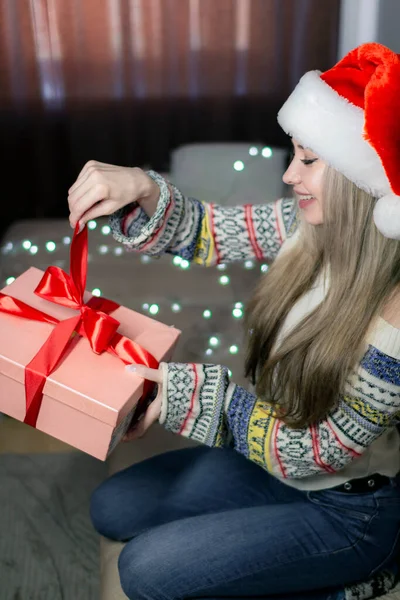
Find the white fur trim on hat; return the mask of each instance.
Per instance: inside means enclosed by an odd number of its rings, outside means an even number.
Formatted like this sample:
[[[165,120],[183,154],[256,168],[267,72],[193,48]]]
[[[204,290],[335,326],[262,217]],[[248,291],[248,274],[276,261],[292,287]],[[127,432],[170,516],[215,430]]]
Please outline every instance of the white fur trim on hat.
[[[385,237],[393,239],[400,240],[400,196],[396,196],[393,194],[389,194],[384,196],[378,200],[374,208],[374,213],[373,213],[375,225]]]
[[[344,175],[362,189],[374,196],[379,197],[391,192],[390,184],[379,157],[373,148],[363,137],[364,123],[364,111],[341,96],[320,78],[320,71],[310,71],[304,75],[278,114],[278,121],[284,131],[317,154],[326,162]]]

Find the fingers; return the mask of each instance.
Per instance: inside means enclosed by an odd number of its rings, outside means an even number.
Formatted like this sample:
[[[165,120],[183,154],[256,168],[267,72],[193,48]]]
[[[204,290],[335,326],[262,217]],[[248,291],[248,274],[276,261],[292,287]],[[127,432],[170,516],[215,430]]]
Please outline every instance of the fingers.
[[[99,183],[92,186],[88,183],[88,189],[72,208],[71,211],[69,220],[72,227],[75,227],[76,223],[81,220],[84,214],[90,210],[93,206],[102,200],[107,199],[108,193],[108,186]]]
[[[101,182],[99,177],[89,174],[75,190],[73,193],[68,196],[68,202],[70,213],[74,214],[79,207],[79,203],[82,198],[93,188],[98,185],[105,182]]]
[[[88,221],[92,220],[105,215],[110,215],[115,211],[115,207],[113,202],[109,200],[104,200],[106,201],[101,201],[96,204],[82,216],[79,220],[81,228],[80,227],[80,231]]]
[[[81,185],[82,181],[85,180],[88,175],[92,171],[96,168],[97,164],[98,164],[97,161],[91,160],[86,163],[79,174],[75,182],[70,188],[68,191],[69,196],[70,195],[75,192],[77,188]]]
[[[143,378],[162,385],[163,378],[161,369],[153,369],[140,365],[132,364],[125,367],[127,371],[131,372]]]
[[[128,430],[123,439],[125,441],[130,441],[142,437],[147,430],[159,417],[161,412],[162,396],[162,374],[161,369],[151,369],[142,365],[127,365],[125,369],[153,382],[158,383],[158,389],[156,398],[151,403],[148,407],[144,415],[132,429]]]
[[[100,162],[93,160],[91,160],[86,163],[81,171],[78,176],[74,184],[69,188],[68,192],[69,196],[75,193],[75,192],[80,186],[91,174],[102,171],[111,171],[117,168],[115,165]]]
[[[105,173],[116,170],[115,166],[102,163],[98,163],[94,161],[91,161],[86,164],[84,168],[79,175],[77,180],[71,187],[68,192],[68,205],[72,213],[77,203],[91,187],[93,187],[97,184],[101,184],[106,185],[107,179]]]
[[[76,204],[83,195],[93,186],[93,182],[90,177],[91,173],[87,173],[85,178],[83,177],[73,191],[69,190],[68,201],[69,206],[71,213],[74,208]]]
[[[127,432],[124,437],[124,441],[130,441],[142,437],[145,433],[159,418],[161,410],[161,391],[159,390],[156,398],[149,406],[146,411],[146,412],[133,429]]]

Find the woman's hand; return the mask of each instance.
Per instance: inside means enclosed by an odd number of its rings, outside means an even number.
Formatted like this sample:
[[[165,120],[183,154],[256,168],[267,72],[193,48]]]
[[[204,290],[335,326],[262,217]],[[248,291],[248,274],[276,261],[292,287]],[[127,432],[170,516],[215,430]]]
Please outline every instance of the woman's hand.
[[[142,437],[151,426],[155,422],[158,420],[161,412],[162,394],[162,373],[161,369],[153,369],[139,365],[128,365],[126,369],[145,379],[155,382],[158,386],[158,390],[156,398],[151,403],[142,417],[132,428],[128,430],[122,440],[126,442]]]
[[[110,215],[125,206],[135,201],[140,203],[144,211],[151,217],[156,209],[160,192],[158,185],[140,168],[121,167],[91,160],[85,165],[75,182],[69,190],[68,201],[70,212],[69,220],[73,229],[79,221],[81,228],[90,220],[101,216]]]

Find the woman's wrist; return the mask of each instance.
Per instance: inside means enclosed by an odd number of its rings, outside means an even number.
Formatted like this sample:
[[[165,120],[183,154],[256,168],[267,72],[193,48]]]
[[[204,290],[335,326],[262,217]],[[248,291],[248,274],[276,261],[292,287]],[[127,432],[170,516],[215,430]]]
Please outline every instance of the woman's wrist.
[[[143,171],[144,180],[143,183],[143,190],[138,199],[136,200],[146,214],[150,218],[153,216],[157,209],[158,203],[160,196],[160,188],[156,181],[146,173]]]

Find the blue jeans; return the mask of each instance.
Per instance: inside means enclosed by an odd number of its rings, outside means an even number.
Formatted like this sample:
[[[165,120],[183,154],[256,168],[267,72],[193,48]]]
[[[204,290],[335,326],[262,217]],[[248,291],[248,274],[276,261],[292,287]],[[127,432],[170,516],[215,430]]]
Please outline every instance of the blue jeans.
[[[282,483],[261,468],[233,450],[209,448],[202,446],[171,452],[148,459],[116,474],[99,486],[92,496],[91,515],[94,526],[100,534],[112,539],[127,542],[120,555],[119,570],[122,588],[130,600],[158,600],[238,598],[305,600],[330,600],[343,598],[344,584],[364,581],[393,560],[400,531],[400,484],[397,480],[375,492],[352,495],[335,491],[302,492]]]

